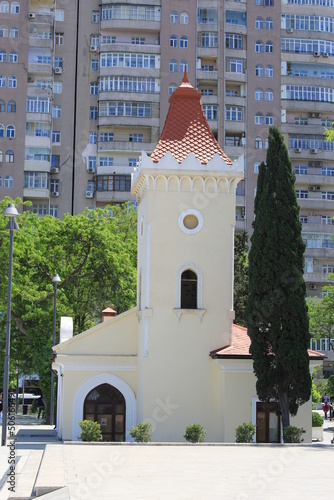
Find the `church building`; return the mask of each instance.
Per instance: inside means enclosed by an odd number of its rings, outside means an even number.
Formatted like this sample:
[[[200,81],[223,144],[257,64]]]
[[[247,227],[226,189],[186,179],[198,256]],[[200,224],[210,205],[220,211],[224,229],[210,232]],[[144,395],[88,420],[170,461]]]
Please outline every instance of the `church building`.
[[[138,202],[138,240],[137,307],[117,316],[111,309],[104,311],[102,323],[54,347],[56,355],[53,365],[58,374],[57,415],[57,434],[62,440],[77,440],[80,434],[79,421],[85,419],[98,421],[105,441],[132,441],[129,430],[138,423],[149,422],[152,426],[152,441],[182,442],[186,426],[195,423],[201,424],[207,431],[206,442],[235,442],[235,428],[244,422],[252,422],[257,425],[257,442],[279,442],[281,438],[280,416],[275,403],[267,405],[258,401],[255,385],[256,381],[249,352],[250,341],[246,329],[233,324],[233,274],[236,186],[243,177],[244,157],[233,163],[218,144],[209,127],[201,103],[201,94],[191,86],[185,73],[183,82],[170,97],[170,106],[163,131],[156,147],[149,157],[144,151],[133,177],[132,190]],[[306,429],[305,442],[311,441],[311,401],[301,407],[291,424]],[[310,369],[322,363],[322,356],[312,351],[310,355]]]

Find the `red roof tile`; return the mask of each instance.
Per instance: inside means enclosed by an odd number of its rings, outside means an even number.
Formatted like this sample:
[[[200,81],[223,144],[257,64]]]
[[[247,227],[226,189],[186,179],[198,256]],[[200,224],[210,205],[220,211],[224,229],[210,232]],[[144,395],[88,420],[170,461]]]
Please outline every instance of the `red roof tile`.
[[[247,358],[251,359],[251,356],[249,352],[250,345],[251,343],[250,338],[247,333],[247,328],[233,324],[232,344],[227,346],[222,347],[210,352],[210,356],[216,358]],[[322,359],[326,356],[316,351],[308,349],[310,359]]]
[[[182,83],[173,93],[169,98],[170,106],[163,130],[157,145],[150,157],[156,164],[168,151],[181,164],[191,152],[200,162],[205,165],[217,154],[230,166],[233,164],[232,160],[227,156],[219,145],[212,132],[205,116],[201,101],[201,94],[192,87],[188,80],[186,70],[184,76]]]

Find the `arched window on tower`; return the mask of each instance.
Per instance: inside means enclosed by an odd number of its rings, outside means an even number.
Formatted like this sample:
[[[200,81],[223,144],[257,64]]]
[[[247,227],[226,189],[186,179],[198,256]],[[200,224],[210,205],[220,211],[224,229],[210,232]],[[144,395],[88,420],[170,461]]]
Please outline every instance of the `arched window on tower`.
[[[197,309],[197,294],[198,282],[197,275],[192,269],[186,269],[181,275],[181,309]]]

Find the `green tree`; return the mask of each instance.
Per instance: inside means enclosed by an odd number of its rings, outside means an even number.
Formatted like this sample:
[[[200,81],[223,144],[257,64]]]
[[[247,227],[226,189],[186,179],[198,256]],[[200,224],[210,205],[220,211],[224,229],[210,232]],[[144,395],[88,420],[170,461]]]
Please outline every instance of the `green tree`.
[[[248,295],[248,233],[244,231],[235,234],[234,261],[234,299],[235,323],[244,326],[246,325],[245,318],[245,312]]]
[[[51,279],[56,271],[63,281],[58,285],[57,298],[57,321],[56,344],[59,340],[59,320],[61,316],[72,316],[74,321],[74,335],[81,332],[101,321],[101,310],[110,305],[119,313],[124,311],[135,305],[136,297],[136,215],[133,209],[127,206],[120,207],[112,206],[112,215],[108,209],[97,209],[74,216],[66,214],[62,220],[49,216],[41,218],[25,210],[17,219],[21,230],[14,234],[13,278],[12,293],[11,374],[17,360],[20,370],[25,373],[37,372],[40,379],[40,385],[47,402],[50,394],[50,366],[52,354],[53,305],[53,287]],[[0,342],[3,353],[5,338],[5,317],[7,301],[8,252],[9,237],[2,211],[10,200],[0,201],[0,278],[4,285],[0,289],[0,301],[1,321]],[[16,200],[16,204],[20,205],[20,200]]]
[[[330,292],[322,298],[312,297],[307,298],[308,311],[309,317],[311,336],[317,339],[328,338],[333,350],[334,348],[334,285],[328,285],[323,288],[324,291]],[[330,279],[334,279],[334,275],[330,275]]]
[[[326,141],[330,142],[334,142],[334,122],[333,122],[330,128],[325,128],[325,131]]]
[[[309,371],[309,357],[307,351],[310,339],[306,301],[306,289],[303,277],[303,258],[304,246],[301,235],[301,225],[299,221],[299,211],[294,184],[295,177],[283,138],[276,126],[269,129],[269,147],[267,152],[266,167],[262,162],[260,166],[255,205],[255,220],[253,224],[254,231],[251,240],[252,244],[249,255],[249,295],[246,314],[248,331],[251,341],[250,351],[252,355],[254,372],[257,378],[256,388],[259,398],[264,401],[276,400],[280,402],[283,428],[289,427],[290,415],[295,415],[300,405],[309,400],[311,393],[311,379]]]

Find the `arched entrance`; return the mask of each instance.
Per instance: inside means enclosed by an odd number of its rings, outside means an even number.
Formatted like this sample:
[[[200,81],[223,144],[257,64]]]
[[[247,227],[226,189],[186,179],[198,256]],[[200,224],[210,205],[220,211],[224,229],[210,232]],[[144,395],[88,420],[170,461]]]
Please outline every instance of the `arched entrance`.
[[[126,408],[125,399],[121,392],[110,384],[104,383],[92,389],[87,395],[84,402],[84,412],[83,419],[95,421],[100,424],[103,438],[103,441],[111,441],[116,442],[125,441],[125,430]]]

